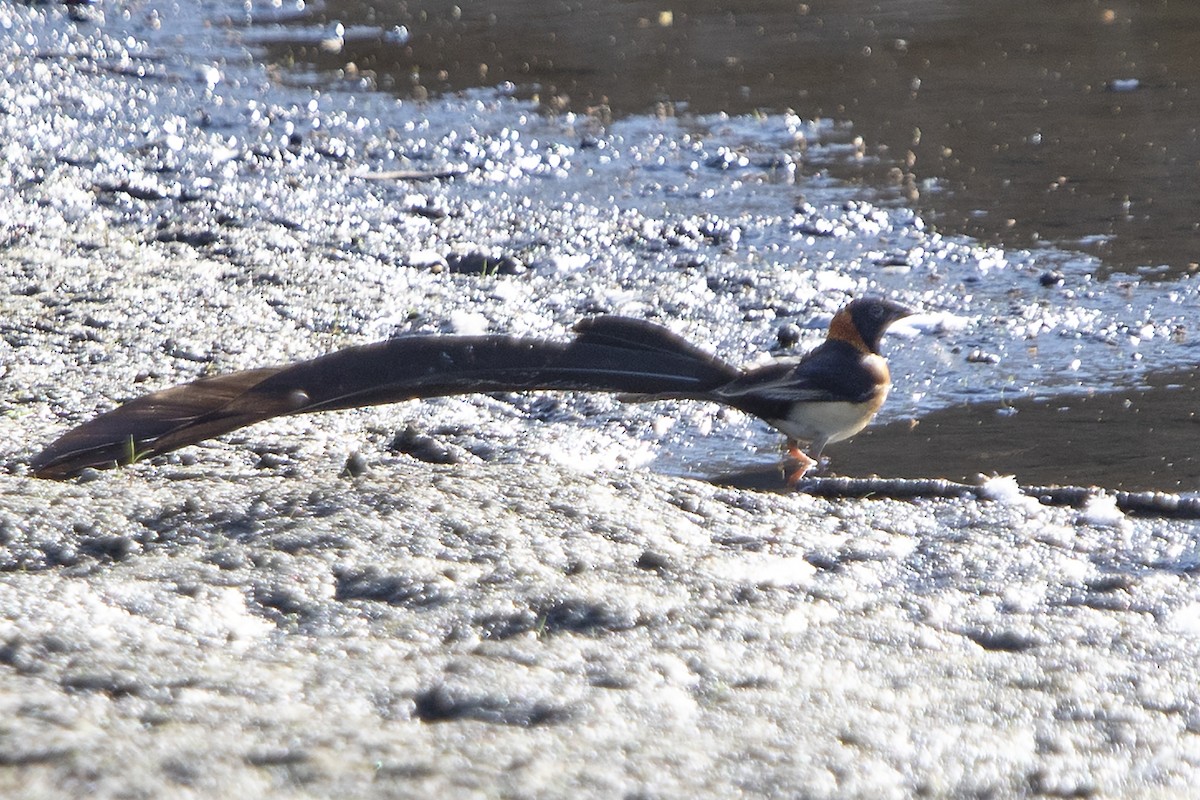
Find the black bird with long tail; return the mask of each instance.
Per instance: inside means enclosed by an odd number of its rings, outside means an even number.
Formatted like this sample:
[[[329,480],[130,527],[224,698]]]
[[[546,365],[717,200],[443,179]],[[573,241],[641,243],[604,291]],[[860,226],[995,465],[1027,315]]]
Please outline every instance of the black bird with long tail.
[[[88,468],[105,469],[164,453],[275,417],[392,403],[413,399],[473,393],[546,390],[618,393],[624,400],[691,399],[724,404],[758,417],[786,435],[800,475],[815,462],[827,444],[845,439],[864,429],[882,405],[892,384],[886,362],[877,351],[887,326],[912,312],[899,304],[875,297],[853,300],[833,317],[826,341],[801,358],[784,358],[742,371],[654,323],[617,316],[585,318],[575,325],[575,338],[565,342],[498,335],[484,336],[415,335],[347,349],[288,366],[257,369],[202,379],[134,399],[64,434],[31,460],[35,476],[65,480]],[[799,449],[801,441],[810,443],[811,458]]]

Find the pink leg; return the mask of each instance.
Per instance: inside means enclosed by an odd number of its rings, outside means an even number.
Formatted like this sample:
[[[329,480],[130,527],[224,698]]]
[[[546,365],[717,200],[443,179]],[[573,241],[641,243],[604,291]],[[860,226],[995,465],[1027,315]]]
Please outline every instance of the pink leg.
[[[788,464],[784,482],[790,487],[794,487],[817,462],[800,450],[798,442],[788,439],[786,455],[796,462],[794,466]]]

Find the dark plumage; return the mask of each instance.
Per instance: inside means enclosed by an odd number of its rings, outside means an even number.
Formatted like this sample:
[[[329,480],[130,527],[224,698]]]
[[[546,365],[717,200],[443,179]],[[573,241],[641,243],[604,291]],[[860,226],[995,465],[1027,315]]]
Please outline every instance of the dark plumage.
[[[105,468],[164,453],[274,417],[466,393],[545,390],[615,392],[630,400],[665,398],[708,400],[726,404],[762,418],[789,436],[796,457],[809,462],[794,445],[797,439],[812,441],[818,455],[825,444],[857,433],[876,412],[890,385],[886,365],[875,351],[889,322],[909,312],[889,301],[862,298],[835,314],[828,340],[802,359],[785,359],[744,372],[653,323],[616,316],[592,317],[577,323],[575,338],[567,342],[505,336],[409,336],[347,349],[293,365],[252,370],[200,380],[137,398],[64,434],[31,460],[36,476],[67,479],[88,467]]]

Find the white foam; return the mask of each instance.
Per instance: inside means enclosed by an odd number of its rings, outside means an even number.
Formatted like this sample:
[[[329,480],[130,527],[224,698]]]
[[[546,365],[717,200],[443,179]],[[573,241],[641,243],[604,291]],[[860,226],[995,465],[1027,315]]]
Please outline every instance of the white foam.
[[[449,322],[451,329],[455,334],[466,335],[482,335],[488,332],[489,323],[487,317],[480,313],[462,310],[457,310],[450,314]]]
[[[984,481],[979,489],[980,495],[983,499],[1007,505],[1022,507],[1032,512],[1041,509],[1041,504],[1037,499],[1024,494],[1014,475],[1007,476],[995,476]]]
[[[1099,494],[1091,498],[1085,503],[1080,516],[1080,522],[1100,527],[1110,527],[1118,525],[1125,520],[1125,515],[1118,507],[1115,497],[1105,494]]]
[[[895,335],[904,338],[915,338],[921,335],[930,335],[948,332],[960,331],[966,328],[971,320],[967,317],[947,312],[929,312],[910,315],[895,322],[888,328],[889,335]]]
[[[980,496],[985,499],[997,502],[1012,504],[1019,502],[1025,499],[1020,487],[1013,475],[997,476],[986,479],[980,487]]]
[[[1193,602],[1173,611],[1167,618],[1166,624],[1169,629],[1175,632],[1193,636],[1200,636],[1200,602]]]
[[[815,567],[801,556],[790,557],[768,557],[740,562],[727,562],[720,571],[723,576],[737,582],[747,583],[759,587],[787,587],[807,585],[816,571]]]

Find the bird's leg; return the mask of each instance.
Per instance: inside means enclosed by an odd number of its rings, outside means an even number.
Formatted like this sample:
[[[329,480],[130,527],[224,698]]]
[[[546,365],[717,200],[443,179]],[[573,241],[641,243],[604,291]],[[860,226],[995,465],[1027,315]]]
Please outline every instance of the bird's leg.
[[[794,487],[818,461],[811,458],[801,450],[797,441],[793,439],[789,439],[786,446],[786,455],[796,463],[785,466],[785,481],[788,487]]]
[[[821,439],[813,442],[810,446],[810,451],[812,452],[811,459],[817,466],[817,470],[823,471],[827,469],[830,461],[828,457],[822,457],[823,450],[828,443],[828,439]]]
[[[807,467],[816,463],[816,460],[812,459],[800,449],[799,442],[794,439],[789,439],[785,447],[785,452],[790,458]]]

